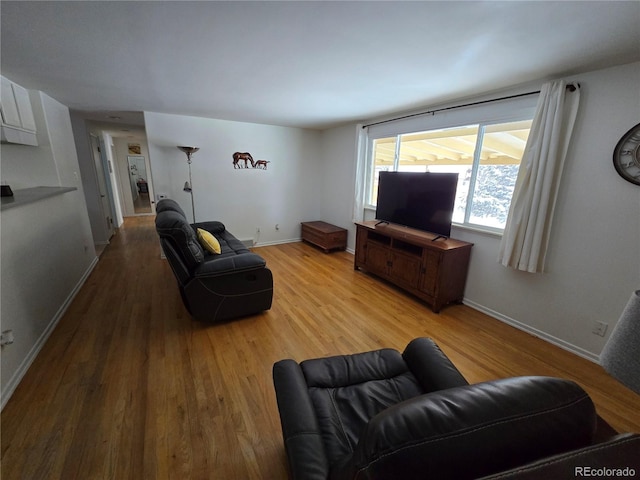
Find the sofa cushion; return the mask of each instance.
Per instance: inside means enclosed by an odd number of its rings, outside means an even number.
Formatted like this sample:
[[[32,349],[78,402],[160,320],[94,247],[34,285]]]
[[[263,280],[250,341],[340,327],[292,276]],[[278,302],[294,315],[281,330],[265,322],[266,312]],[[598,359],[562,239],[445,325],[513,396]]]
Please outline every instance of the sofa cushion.
[[[207,231],[197,227],[197,236],[203,248],[209,252],[213,254],[221,254],[221,247],[219,241],[212,234]]]
[[[303,361],[300,365],[308,386],[308,393],[314,406],[328,459],[330,464],[350,453],[354,450],[363,429],[371,418],[392,405],[424,393],[398,351],[389,348],[375,351],[351,355],[337,356]]]
[[[386,409],[368,423],[353,454],[332,465],[331,479],[403,478],[407,480],[429,478],[464,480],[498,472],[548,456],[591,445],[596,425],[595,408],[587,393],[574,382],[548,377],[519,377],[454,388],[420,396]]]
[[[261,257],[254,253],[249,252],[244,254],[212,255],[205,257],[205,261],[196,267],[193,272],[194,277],[207,277],[238,272],[244,272],[252,270],[264,269],[266,265],[266,261]]]
[[[230,256],[242,254],[251,252],[243,243],[230,233],[226,229],[221,232],[216,233],[212,232],[216,238],[219,242],[221,247],[221,257]]]

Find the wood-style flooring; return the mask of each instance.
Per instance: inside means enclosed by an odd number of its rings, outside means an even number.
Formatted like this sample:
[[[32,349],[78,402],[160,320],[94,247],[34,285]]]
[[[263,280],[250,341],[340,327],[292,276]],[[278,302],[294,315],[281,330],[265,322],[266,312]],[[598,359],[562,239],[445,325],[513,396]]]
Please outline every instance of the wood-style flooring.
[[[618,431],[640,431],[640,397],[610,378],[599,366],[460,304],[451,306],[434,315],[426,305],[378,279],[353,269],[353,256],[345,252],[326,254],[304,242],[256,248],[274,274],[274,298],[272,310],[252,317],[215,325],[192,321],[183,307],[170,266],[162,259],[152,217],[128,217],[1,413],[2,479],[227,479],[287,479],[287,469],[271,375],[272,363],[283,358],[303,359],[390,347],[402,350],[411,339],[421,336],[433,337],[471,383],[517,375],[549,375],[574,379],[590,393],[601,415]]]
[[[134,206],[134,210],[135,214],[143,214],[148,213],[148,214],[152,213],[149,195],[148,193],[139,193],[136,199],[133,204]]]

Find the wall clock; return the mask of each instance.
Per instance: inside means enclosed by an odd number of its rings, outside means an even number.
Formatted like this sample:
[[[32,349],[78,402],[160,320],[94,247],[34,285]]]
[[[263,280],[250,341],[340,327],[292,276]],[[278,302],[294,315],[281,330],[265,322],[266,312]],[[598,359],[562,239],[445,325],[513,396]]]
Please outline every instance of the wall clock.
[[[626,180],[640,186],[640,124],[637,124],[626,133],[622,137],[615,147],[613,157],[614,166],[619,175]]]

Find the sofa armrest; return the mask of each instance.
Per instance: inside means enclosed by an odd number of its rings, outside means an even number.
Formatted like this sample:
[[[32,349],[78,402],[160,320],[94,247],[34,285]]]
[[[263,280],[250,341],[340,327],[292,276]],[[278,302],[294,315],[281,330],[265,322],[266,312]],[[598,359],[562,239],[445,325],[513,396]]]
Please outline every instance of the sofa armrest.
[[[243,272],[265,268],[267,262],[261,257],[254,253],[241,253],[243,254],[219,257],[213,256],[207,257],[203,263],[197,266],[194,272],[194,277],[208,277],[228,274],[230,273]]]
[[[224,224],[218,221],[207,221],[203,222],[197,222],[190,225],[195,229],[200,228],[209,232],[213,234],[218,234],[224,232],[226,228]]]
[[[329,467],[319,426],[303,373],[299,365],[291,359],[285,359],[275,363],[273,367],[273,378],[282,428],[284,442],[287,454],[292,479],[319,480],[326,480],[329,472]]]
[[[408,344],[403,353],[404,360],[421,385],[425,392],[429,392],[467,385],[468,383],[460,372],[451,361],[440,349],[434,341],[428,338],[418,338],[413,340]]]
[[[402,478],[407,480],[424,478],[424,472],[429,472],[430,478],[447,479],[476,478],[502,471],[552,455],[587,446],[592,442],[596,421],[595,408],[587,393],[574,382],[548,377],[519,377],[454,388],[423,395],[386,409],[371,420],[363,432],[353,454],[332,471],[331,479],[372,478]]]

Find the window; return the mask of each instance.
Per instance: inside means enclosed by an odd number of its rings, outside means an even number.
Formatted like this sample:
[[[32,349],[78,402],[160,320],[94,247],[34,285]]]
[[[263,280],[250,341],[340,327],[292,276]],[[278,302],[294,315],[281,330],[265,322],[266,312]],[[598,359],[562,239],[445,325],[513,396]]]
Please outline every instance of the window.
[[[520,163],[530,130],[532,119],[505,123],[486,123],[403,134],[373,140],[371,151],[371,173],[369,177],[367,203],[371,206],[376,206],[378,174],[382,170],[425,172],[457,172],[459,176],[453,223],[475,226],[498,231],[504,229]]]

